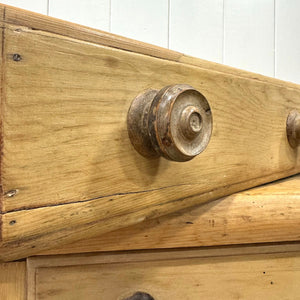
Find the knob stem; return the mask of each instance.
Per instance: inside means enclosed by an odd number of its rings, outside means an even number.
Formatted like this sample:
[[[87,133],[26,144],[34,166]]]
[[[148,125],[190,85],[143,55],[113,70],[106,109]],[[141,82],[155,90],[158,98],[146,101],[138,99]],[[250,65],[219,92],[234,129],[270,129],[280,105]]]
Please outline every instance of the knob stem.
[[[298,111],[294,110],[290,112],[287,119],[287,136],[289,143],[291,147],[295,148],[300,145],[300,114]]]

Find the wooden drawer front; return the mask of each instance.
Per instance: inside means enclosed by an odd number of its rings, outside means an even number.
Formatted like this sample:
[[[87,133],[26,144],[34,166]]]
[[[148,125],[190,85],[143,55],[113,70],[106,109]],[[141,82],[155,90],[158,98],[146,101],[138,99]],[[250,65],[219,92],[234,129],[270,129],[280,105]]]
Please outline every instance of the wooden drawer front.
[[[65,257],[60,259],[56,257],[50,258],[29,259],[29,281],[32,285],[29,289],[29,300],[38,299],[42,300],[51,299],[89,299],[118,300],[125,299],[138,291],[150,294],[155,300],[184,299],[196,300],[203,299],[295,299],[299,296],[300,264],[300,247],[294,245],[290,248],[282,246],[225,249],[173,251],[159,253],[113,254],[109,256]]]
[[[148,55],[136,53],[120,42],[121,49],[103,46],[104,34],[93,30],[94,41],[85,37],[86,28],[76,27],[52,19],[22,12],[1,6],[0,11],[2,18],[2,81],[1,184],[3,191],[1,199],[1,234],[0,259],[6,260],[20,258],[64,243],[71,242],[134,224],[223,196],[250,187],[300,172],[300,162],[298,152],[289,145],[286,135],[286,119],[292,109],[300,109],[300,86],[260,77],[255,78],[252,73],[224,72],[224,67],[216,68],[215,64],[199,67],[195,61],[186,62],[176,61],[169,51],[172,59],[158,58],[155,46],[151,56],[149,45],[139,46],[138,50],[145,48]],[[128,110],[133,99],[144,90],[151,88],[160,89],[167,85],[180,83],[191,85],[205,96],[210,105],[213,118],[213,133],[207,149],[191,161],[180,163],[164,159],[148,160],[137,153],[129,141],[126,122]],[[115,40],[114,36],[105,35],[106,40]],[[86,36],[91,37],[91,29]]]

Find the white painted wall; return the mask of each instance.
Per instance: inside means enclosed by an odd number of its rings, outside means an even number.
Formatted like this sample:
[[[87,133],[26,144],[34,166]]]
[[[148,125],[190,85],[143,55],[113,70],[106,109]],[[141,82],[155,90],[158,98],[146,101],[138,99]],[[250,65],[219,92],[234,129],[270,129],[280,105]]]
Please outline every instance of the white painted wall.
[[[165,47],[197,57],[225,64],[266,75],[294,82],[300,84],[300,0],[144,0],[7,0],[1,2],[19,7],[118,34],[139,40]]]

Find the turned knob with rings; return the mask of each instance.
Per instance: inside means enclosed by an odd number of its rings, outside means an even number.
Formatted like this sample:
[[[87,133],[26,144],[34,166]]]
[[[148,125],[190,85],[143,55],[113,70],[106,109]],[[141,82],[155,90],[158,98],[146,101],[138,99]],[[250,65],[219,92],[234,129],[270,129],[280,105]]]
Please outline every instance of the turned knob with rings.
[[[165,87],[159,91],[151,89],[137,96],[133,101],[129,110],[127,119],[128,131],[131,142],[136,150],[142,155],[149,158],[153,158],[161,156],[170,160],[181,162],[190,160],[206,149],[209,142],[212,131],[212,113],[208,102],[203,95],[191,86],[184,84],[178,84]]]

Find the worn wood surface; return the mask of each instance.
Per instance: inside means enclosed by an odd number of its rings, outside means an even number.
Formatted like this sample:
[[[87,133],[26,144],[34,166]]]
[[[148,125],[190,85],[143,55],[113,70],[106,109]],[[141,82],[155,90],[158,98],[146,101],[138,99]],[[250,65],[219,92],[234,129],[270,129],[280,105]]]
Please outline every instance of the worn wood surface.
[[[40,255],[90,252],[123,250],[144,249],[209,246],[252,243],[292,241],[300,240],[300,174],[293,177],[231,195],[213,202],[202,205],[155,219],[146,221],[139,224],[111,232],[89,239],[79,241],[40,253]]]
[[[299,89],[299,85],[250,72],[224,65],[185,55],[181,53],[156,46],[127,38],[114,34],[65,21],[31,12],[14,7],[1,5],[1,10],[5,10],[5,15],[6,23],[10,23],[31,28],[53,33],[85,41],[115,48],[147,55],[155,57],[192,65],[202,68],[224,73],[235,75],[241,77],[278,85],[279,86],[290,87]]]
[[[71,256],[36,257],[28,259],[28,283],[31,288],[28,291],[28,300],[39,299],[105,299],[110,300],[123,299],[138,291],[148,292],[156,299],[247,299],[297,299],[299,294],[300,266],[300,251],[299,244],[283,245],[197,249],[192,250],[133,252],[114,254],[106,254]]]
[[[20,262],[16,262],[4,263],[0,264],[0,300],[22,300],[26,298],[26,264],[24,260]]]
[[[263,183],[300,172],[300,160],[297,151],[289,146],[285,132],[286,117],[291,109],[300,109],[300,88],[277,80],[259,80],[238,75],[203,68],[163,56],[159,58],[148,55],[130,41],[132,48],[128,48],[126,43],[113,36],[108,41],[117,41],[127,51],[103,46],[103,35],[99,32],[89,35],[85,27],[75,35],[76,26],[65,23],[64,29],[58,29],[60,22],[33,14],[25,14],[11,8],[3,9],[4,27],[2,86],[2,138],[1,181],[3,192],[2,201],[2,243],[0,258],[6,260],[19,258],[66,243],[114,230],[214,199]],[[127,136],[126,115],[132,99],[143,90],[183,82],[193,86],[205,95],[212,108],[214,127],[211,141],[206,151],[190,162],[176,163],[164,160],[148,161],[135,152]],[[89,38],[79,40],[84,32]]]

